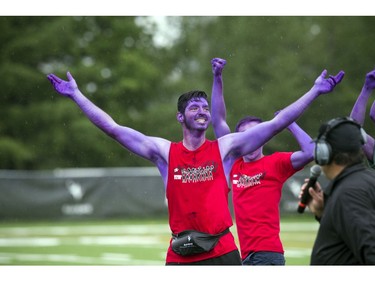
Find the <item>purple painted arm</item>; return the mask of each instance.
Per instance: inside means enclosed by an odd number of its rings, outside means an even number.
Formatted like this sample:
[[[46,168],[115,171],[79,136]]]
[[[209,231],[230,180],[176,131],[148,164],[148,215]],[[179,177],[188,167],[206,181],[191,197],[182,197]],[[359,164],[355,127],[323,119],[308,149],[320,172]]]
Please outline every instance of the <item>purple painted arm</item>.
[[[226,108],[224,99],[223,90],[222,70],[226,64],[226,60],[219,58],[215,58],[211,60],[213,75],[213,82],[211,100],[211,112],[212,124],[216,139],[230,133],[230,129],[226,121]]]
[[[362,125],[364,124],[367,103],[372,91],[375,87],[375,70],[374,70],[366,74],[365,82],[362,88],[361,92],[356,101],[352,109],[352,111],[350,115],[351,117]],[[370,115],[371,119],[375,121],[375,103],[373,103],[373,104],[370,111]]]
[[[314,159],[314,151],[315,145],[311,137],[295,122],[292,122],[287,128],[288,131],[291,132],[294,137],[297,141],[301,149],[300,150],[293,153],[291,157],[292,166],[296,169],[300,169],[302,168]],[[277,111],[276,113],[275,111],[275,117],[279,112],[281,111]]]
[[[170,143],[169,141],[159,138],[147,136],[137,131],[127,127],[118,125],[108,114],[94,104],[81,93],[73,76],[68,71],[67,75],[68,81],[65,81],[53,74],[49,74],[47,78],[51,83],[56,91],[60,94],[73,100],[80,108],[90,121],[108,135],[116,140],[124,147],[130,151],[154,163],[159,169],[162,175],[164,181],[166,184],[168,158]]]
[[[351,112],[350,116],[362,125],[364,124],[367,103],[372,91],[375,87],[375,69],[366,74],[365,82],[362,88],[361,92],[356,101]],[[374,139],[369,135],[367,135],[367,143],[363,146],[363,150],[368,160],[372,162],[374,154]],[[375,102],[373,102],[370,111],[370,117],[375,123]]]
[[[287,129],[291,132],[299,144],[299,145],[301,149],[300,150],[293,153],[291,157],[292,164],[295,169],[299,169],[302,168],[314,159],[314,149],[315,145],[311,137],[295,122],[293,122],[293,123],[289,125]]]
[[[223,161],[224,161],[224,168],[226,172],[230,172],[234,160],[253,151],[263,145],[275,135],[287,127],[293,122],[299,118],[308,107],[318,96],[332,92],[336,85],[340,83],[344,76],[344,72],[340,71],[336,76],[330,76],[326,79],[327,70],[324,70],[316,79],[313,87],[306,93],[296,101],[285,108],[276,116],[272,120],[261,123],[243,132],[229,134],[219,138],[219,145]]]
[[[375,90],[375,69],[368,73],[367,73],[365,81],[364,88],[371,90],[369,91],[371,92],[374,88]],[[373,122],[375,122],[375,101],[374,101],[371,107],[370,112],[370,117]]]

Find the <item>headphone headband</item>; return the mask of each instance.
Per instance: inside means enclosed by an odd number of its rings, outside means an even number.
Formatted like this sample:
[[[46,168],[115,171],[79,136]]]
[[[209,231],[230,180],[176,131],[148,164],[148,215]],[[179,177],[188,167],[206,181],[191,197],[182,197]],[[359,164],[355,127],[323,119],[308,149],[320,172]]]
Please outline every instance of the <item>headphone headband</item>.
[[[326,138],[328,134],[329,133],[335,128],[340,125],[344,123],[350,123],[357,126],[360,129],[363,127],[351,117],[338,117],[330,120],[325,124],[327,125],[324,131],[318,137],[318,139]]]
[[[325,165],[330,163],[332,159],[332,149],[330,143],[326,141],[327,135],[335,128],[340,125],[344,123],[349,123],[357,126],[360,131],[361,137],[361,143],[364,144],[366,143],[367,135],[362,126],[351,117],[340,117],[338,118],[334,118],[327,122],[323,132],[319,134],[318,138],[316,140],[316,145],[314,155],[315,162],[320,165]]]

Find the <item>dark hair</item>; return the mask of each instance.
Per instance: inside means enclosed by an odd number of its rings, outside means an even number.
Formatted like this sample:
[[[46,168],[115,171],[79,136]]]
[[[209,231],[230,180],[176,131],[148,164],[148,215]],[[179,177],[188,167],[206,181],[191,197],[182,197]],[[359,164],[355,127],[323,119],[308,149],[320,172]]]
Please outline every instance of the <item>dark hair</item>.
[[[235,128],[235,132],[238,132],[240,127],[244,124],[252,122],[256,122],[261,123],[264,121],[261,118],[253,116],[247,116],[241,119],[240,120],[237,124]]]
[[[204,91],[196,90],[192,90],[181,95],[178,100],[177,107],[178,112],[183,113],[184,113],[186,108],[189,101],[193,99],[203,98],[208,101],[208,99],[207,95]]]
[[[365,157],[362,149],[358,149],[357,151],[351,152],[341,152],[333,150],[332,153],[332,160],[335,164],[343,166],[351,166],[351,165],[363,162],[365,159]]]

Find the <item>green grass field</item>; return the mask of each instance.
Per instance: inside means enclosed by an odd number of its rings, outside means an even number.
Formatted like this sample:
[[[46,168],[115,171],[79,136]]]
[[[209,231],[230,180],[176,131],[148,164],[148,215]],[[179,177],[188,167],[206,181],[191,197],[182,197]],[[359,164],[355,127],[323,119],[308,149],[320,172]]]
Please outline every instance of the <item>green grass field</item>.
[[[170,236],[167,218],[158,220],[121,220],[57,222],[0,222],[0,265],[140,265],[164,265],[166,251]],[[284,246],[287,265],[308,265],[312,247],[316,234],[318,224],[309,213],[304,215],[282,217],[281,224],[281,236]],[[236,238],[236,230],[235,226],[231,229]]]

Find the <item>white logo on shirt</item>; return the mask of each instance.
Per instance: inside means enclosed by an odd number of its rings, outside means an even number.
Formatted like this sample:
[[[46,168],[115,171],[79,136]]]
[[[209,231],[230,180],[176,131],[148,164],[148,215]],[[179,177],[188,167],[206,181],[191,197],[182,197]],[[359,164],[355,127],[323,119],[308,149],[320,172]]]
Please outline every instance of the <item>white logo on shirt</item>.
[[[233,178],[235,178],[239,177],[239,179],[233,179],[232,181],[233,185],[237,187],[238,188],[246,188],[261,184],[261,180],[264,176],[264,174],[262,173],[260,173],[253,176],[249,176],[244,174],[241,174],[240,176],[236,174],[233,175]]]

